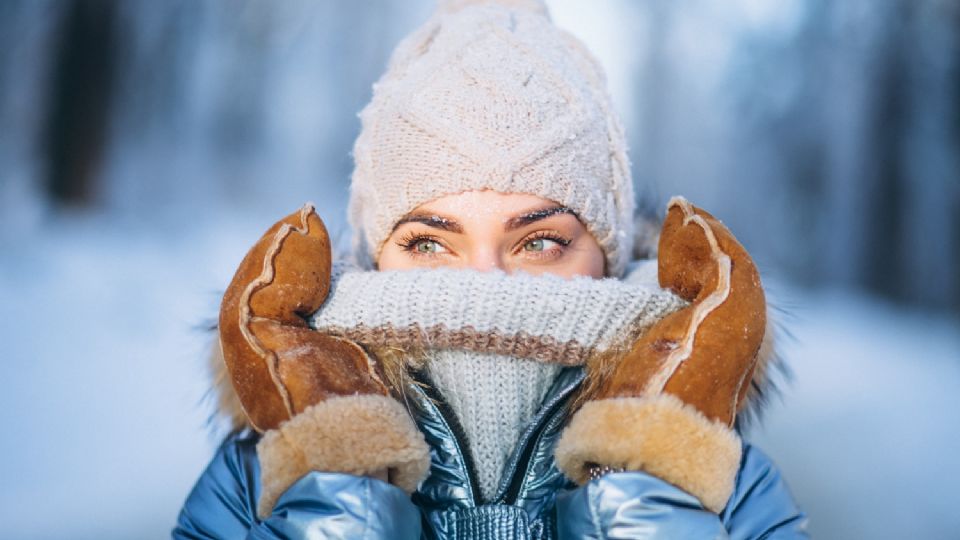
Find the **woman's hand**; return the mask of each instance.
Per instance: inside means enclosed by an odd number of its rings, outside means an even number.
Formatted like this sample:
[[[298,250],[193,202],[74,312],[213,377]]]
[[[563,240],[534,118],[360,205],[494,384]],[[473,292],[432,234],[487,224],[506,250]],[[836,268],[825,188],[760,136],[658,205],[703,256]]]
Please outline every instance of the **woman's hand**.
[[[558,465],[574,480],[583,483],[597,467],[646,471],[670,482],[697,496],[709,510],[720,513],[730,496],[741,456],[741,443],[732,428],[755,368],[766,325],[766,304],[757,269],[748,254],[721,222],[679,197],[670,201],[659,242],[659,283],[692,303],[660,321],[639,339],[608,375],[604,375],[597,391],[572,420],[557,448]]]
[[[226,292],[221,305],[219,323],[221,347],[236,390],[251,424],[260,432],[276,428],[309,406],[336,395],[367,394],[388,395],[388,390],[375,368],[376,364],[360,347],[350,341],[318,333],[310,329],[305,317],[321,308],[330,290],[331,252],[327,230],[311,205],[306,206],[273,225],[246,255]]]
[[[265,433],[257,448],[261,463],[262,491],[258,512],[268,516],[277,497],[291,484],[311,470],[342,472],[385,478],[411,492],[426,473],[429,461],[427,444],[404,408],[390,396],[376,362],[353,342],[311,330],[305,318],[321,307],[330,289],[331,253],[328,232],[310,204],[272,226],[246,255],[225,294],[219,316],[220,343],[225,363],[246,415],[255,430]]]

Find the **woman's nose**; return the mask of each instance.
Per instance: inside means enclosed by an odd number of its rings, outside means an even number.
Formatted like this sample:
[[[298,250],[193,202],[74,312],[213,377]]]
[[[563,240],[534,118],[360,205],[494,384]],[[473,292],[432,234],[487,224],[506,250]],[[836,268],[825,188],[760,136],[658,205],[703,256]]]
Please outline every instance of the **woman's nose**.
[[[472,269],[484,272],[496,270],[507,272],[508,270],[500,253],[494,249],[476,249],[470,256],[468,262],[468,267]]]

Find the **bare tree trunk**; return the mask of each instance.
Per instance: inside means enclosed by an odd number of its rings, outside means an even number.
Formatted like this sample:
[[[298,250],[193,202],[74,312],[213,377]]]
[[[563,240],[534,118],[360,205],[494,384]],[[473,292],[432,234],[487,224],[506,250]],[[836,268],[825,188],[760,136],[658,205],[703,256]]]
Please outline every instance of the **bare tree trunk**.
[[[115,3],[111,0],[71,0],[61,26],[51,80],[49,102],[50,108],[46,123],[44,146],[47,159],[46,189],[49,196],[57,202],[75,205],[88,205],[96,196],[96,184],[106,139],[114,75],[115,45]]]

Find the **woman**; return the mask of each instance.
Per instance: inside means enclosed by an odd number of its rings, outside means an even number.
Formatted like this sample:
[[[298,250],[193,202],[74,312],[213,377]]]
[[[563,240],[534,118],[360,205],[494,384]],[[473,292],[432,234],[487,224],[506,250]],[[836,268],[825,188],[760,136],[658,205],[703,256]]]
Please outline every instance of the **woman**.
[[[442,1],[437,14],[399,46],[362,117],[363,130],[355,146],[350,212],[362,268],[331,267],[329,241],[322,223],[309,205],[278,223],[247,254],[223,299],[219,338],[230,381],[224,403],[237,414],[237,432],[226,440],[189,496],[173,534],[177,538],[673,538],[682,537],[803,538],[804,520],[772,465],[760,452],[741,442],[733,425],[764,378],[765,302],[754,264],[722,223],[681,199],[670,201],[655,263],[629,263],[635,242],[633,196],[622,131],[609,106],[601,70],[578,41],[554,28],[539,0],[481,1]],[[662,290],[649,280],[657,272]]]

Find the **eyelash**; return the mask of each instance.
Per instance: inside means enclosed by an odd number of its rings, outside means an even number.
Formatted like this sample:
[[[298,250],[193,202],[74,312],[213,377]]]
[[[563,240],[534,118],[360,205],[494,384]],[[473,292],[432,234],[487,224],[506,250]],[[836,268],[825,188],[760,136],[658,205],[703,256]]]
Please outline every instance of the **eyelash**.
[[[412,257],[436,257],[438,254],[424,253],[418,252],[415,248],[418,243],[424,241],[429,241],[434,242],[444,247],[443,242],[436,236],[413,232],[408,232],[395,243]]]
[[[554,248],[538,252],[529,252],[526,256],[536,259],[550,259],[555,258],[562,254],[563,249],[570,245],[571,240],[554,231],[538,231],[526,237],[519,243],[519,247],[515,250],[515,254],[523,251],[525,246],[532,241],[541,239],[555,241],[561,248]]]

